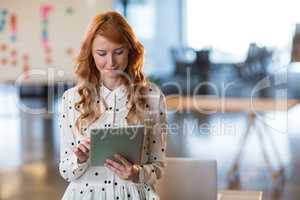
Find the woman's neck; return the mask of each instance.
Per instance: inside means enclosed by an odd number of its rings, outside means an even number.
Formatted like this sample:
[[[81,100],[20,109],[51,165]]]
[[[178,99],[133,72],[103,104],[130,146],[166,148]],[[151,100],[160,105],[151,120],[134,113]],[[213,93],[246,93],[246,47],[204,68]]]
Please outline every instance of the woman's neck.
[[[120,78],[114,79],[103,78],[102,80],[102,84],[107,88],[112,91],[113,90],[122,84],[122,80]]]

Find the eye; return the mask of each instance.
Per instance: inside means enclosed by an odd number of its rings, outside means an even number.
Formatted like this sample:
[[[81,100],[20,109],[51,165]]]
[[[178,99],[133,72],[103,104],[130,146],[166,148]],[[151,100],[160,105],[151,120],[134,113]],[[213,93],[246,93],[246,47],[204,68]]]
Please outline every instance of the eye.
[[[117,55],[121,55],[124,51],[122,50],[118,50],[115,52]]]
[[[106,56],[106,53],[103,53],[97,52],[97,55],[102,56],[100,57]]]

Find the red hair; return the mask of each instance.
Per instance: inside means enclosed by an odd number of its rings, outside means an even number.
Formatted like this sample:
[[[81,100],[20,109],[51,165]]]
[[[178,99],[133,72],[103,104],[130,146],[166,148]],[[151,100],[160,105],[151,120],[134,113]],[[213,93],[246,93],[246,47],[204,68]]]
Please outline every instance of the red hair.
[[[75,72],[79,79],[77,86],[80,97],[79,101],[75,103],[75,107],[81,114],[76,121],[76,126],[80,133],[83,133],[83,127],[89,126],[99,118],[102,112],[100,106],[96,104],[96,99],[101,99],[100,96],[99,89],[101,81],[100,72],[97,68],[92,53],[92,45],[96,35],[98,34],[117,44],[125,44],[129,50],[128,65],[124,71],[127,76],[124,80],[128,90],[127,95],[129,100],[128,107],[129,111],[127,117],[127,123],[137,123],[143,116],[143,111],[140,109],[136,109],[140,106],[143,107],[146,103],[145,94],[149,87],[148,81],[147,81],[143,72],[144,60],[144,48],[137,38],[133,30],[123,16],[118,13],[113,11],[109,11],[95,16],[87,33],[82,44],[77,60],[77,67]]]

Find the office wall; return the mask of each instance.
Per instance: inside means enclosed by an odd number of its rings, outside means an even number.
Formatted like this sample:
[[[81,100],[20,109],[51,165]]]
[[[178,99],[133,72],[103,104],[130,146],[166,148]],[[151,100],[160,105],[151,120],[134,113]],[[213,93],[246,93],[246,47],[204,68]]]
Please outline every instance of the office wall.
[[[79,50],[80,44],[91,19],[94,15],[103,11],[112,9],[114,0],[51,0],[47,1],[35,0],[28,0],[24,1],[16,0],[0,0],[0,82],[14,82],[17,80],[22,80],[26,83],[43,83],[50,79],[57,81],[65,81],[74,80],[73,72],[75,67],[74,60],[76,54]]]

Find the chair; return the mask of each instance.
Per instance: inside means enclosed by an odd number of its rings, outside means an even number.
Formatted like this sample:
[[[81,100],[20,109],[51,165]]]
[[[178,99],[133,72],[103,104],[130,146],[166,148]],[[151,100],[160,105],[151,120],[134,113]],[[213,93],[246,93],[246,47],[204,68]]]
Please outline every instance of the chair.
[[[156,188],[159,195],[162,200],[217,200],[217,166],[216,161],[204,161],[186,158],[167,158],[167,164],[163,178],[159,180]]]

